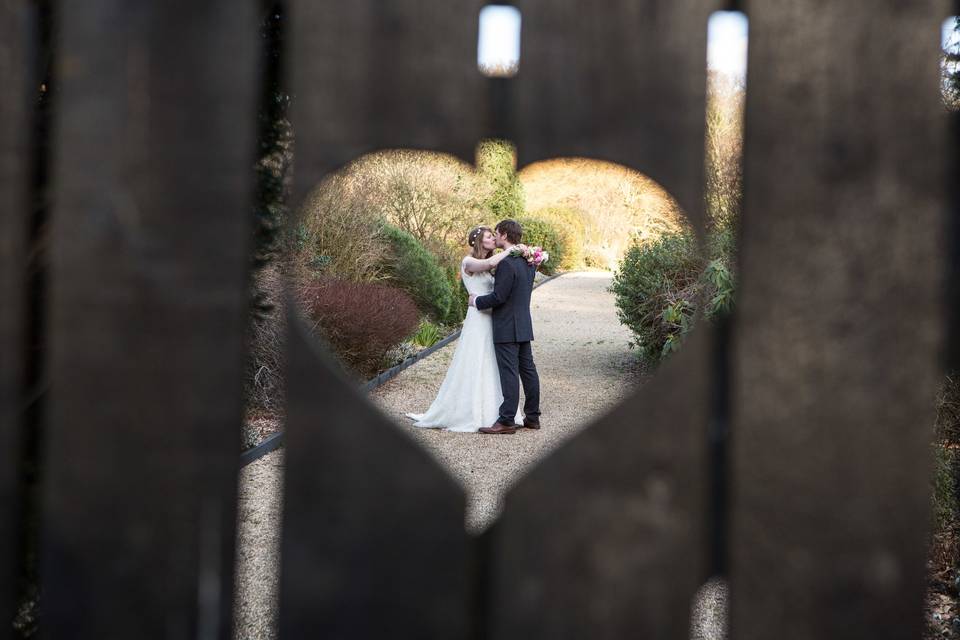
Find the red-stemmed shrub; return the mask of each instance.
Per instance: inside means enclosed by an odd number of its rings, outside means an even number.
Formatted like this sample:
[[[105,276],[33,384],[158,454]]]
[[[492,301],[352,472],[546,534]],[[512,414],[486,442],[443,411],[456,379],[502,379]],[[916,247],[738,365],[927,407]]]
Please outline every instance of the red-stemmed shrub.
[[[419,322],[418,310],[412,298],[402,290],[376,283],[354,282],[333,278],[321,278],[305,284],[300,291],[302,305],[317,332],[327,340],[336,353],[349,368],[366,377],[377,373],[388,350],[400,343],[415,331]]]

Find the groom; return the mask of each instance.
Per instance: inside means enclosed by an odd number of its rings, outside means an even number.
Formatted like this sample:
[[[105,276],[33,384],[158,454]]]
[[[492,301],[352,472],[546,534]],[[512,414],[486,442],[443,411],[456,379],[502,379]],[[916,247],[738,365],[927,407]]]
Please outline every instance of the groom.
[[[497,422],[489,427],[480,428],[479,432],[487,434],[512,434],[516,432],[515,419],[519,402],[519,390],[518,373],[525,395],[523,427],[540,429],[539,379],[532,355],[531,342],[534,338],[530,310],[530,302],[536,268],[522,257],[514,256],[502,260],[496,267],[494,289],[492,293],[482,296],[470,295],[469,304],[479,310],[492,309],[493,338],[495,346],[503,397]],[[496,245],[508,252],[521,241],[522,227],[517,221],[507,219],[498,223],[495,229]]]

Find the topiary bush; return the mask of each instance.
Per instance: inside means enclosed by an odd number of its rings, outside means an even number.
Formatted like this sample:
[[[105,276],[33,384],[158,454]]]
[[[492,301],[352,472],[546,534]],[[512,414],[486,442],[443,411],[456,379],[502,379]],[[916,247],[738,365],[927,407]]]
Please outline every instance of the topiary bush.
[[[451,313],[451,309],[455,307],[454,290],[448,274],[435,256],[426,249],[415,237],[399,228],[389,224],[384,224],[381,233],[386,249],[382,259],[383,270],[392,285],[405,291],[412,297],[418,308],[440,322],[446,322]]]
[[[335,352],[350,369],[365,377],[375,375],[380,368],[388,351],[412,334],[418,327],[419,315],[416,305],[410,295],[399,289],[378,283],[354,282],[325,276],[307,284],[300,292],[301,304],[308,317],[312,320],[318,334],[327,340]]]
[[[558,206],[540,209],[530,214],[529,218],[543,220],[551,223],[558,235],[560,250],[558,254],[551,253],[551,259],[554,263],[554,270],[567,271],[584,268],[584,243],[586,235],[586,230],[582,214],[576,209]]]
[[[523,228],[522,243],[532,246],[540,246],[549,253],[549,260],[540,266],[540,270],[547,275],[552,275],[558,271],[560,264],[564,261],[567,248],[565,244],[569,239],[565,237],[557,225],[549,220],[530,216],[518,219]]]

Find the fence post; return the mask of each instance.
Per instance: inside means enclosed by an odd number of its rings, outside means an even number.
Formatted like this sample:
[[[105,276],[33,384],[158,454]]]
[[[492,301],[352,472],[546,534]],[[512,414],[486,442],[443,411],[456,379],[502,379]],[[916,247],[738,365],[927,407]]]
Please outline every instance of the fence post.
[[[945,116],[938,87],[940,26],[947,13],[946,1],[860,3],[852,1],[804,2],[751,4],[746,124],[745,196],[740,299],[735,323],[732,518],[732,633],[740,639],[883,639],[921,637],[930,491],[930,456],[943,317]]]
[[[257,28],[253,3],[203,2],[121,3],[95,0],[61,5],[55,158],[50,315],[52,396],[46,457],[42,633],[49,638],[229,638],[241,394],[254,150]]]
[[[0,0],[0,81],[4,88],[0,93],[0,301],[0,452],[0,581],[0,619],[4,624],[0,638],[13,637],[10,622],[13,618],[19,560],[16,554],[19,535],[19,496],[20,431],[22,426],[22,384],[24,341],[24,313],[26,269],[26,253],[23,248],[27,237],[29,167],[28,134],[30,130],[27,65],[26,5],[16,0]]]

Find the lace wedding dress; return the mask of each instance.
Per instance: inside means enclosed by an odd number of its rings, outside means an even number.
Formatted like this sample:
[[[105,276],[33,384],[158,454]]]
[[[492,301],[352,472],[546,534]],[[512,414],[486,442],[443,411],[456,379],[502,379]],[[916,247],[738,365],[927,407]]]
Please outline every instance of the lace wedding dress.
[[[469,307],[467,312],[451,363],[434,402],[424,414],[405,414],[415,421],[415,426],[426,428],[442,428],[458,432],[477,432],[480,428],[493,425],[499,417],[499,408],[503,400],[493,340],[491,312]],[[468,293],[480,296],[489,294],[493,291],[494,278],[488,271],[471,275],[461,266],[461,276]],[[518,412],[516,421],[522,425],[522,413]]]

